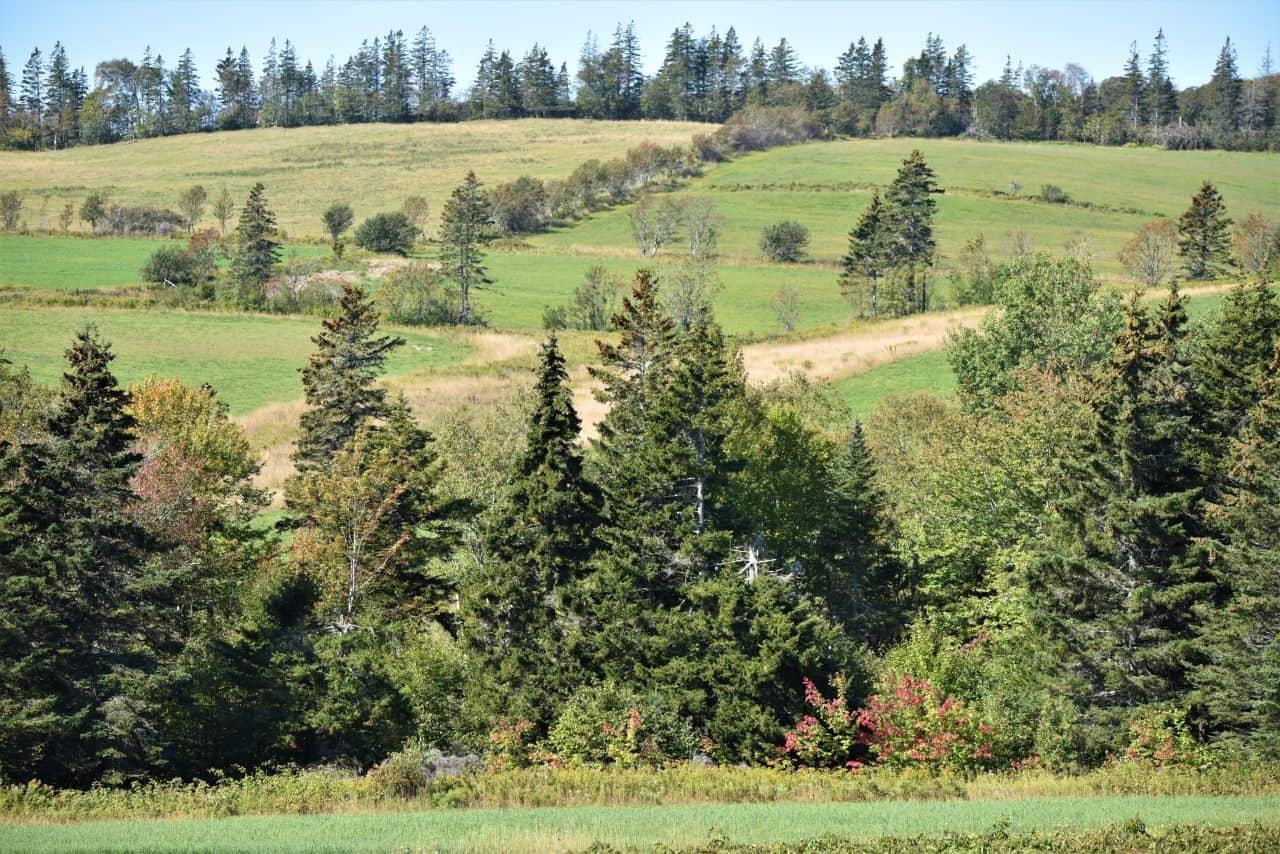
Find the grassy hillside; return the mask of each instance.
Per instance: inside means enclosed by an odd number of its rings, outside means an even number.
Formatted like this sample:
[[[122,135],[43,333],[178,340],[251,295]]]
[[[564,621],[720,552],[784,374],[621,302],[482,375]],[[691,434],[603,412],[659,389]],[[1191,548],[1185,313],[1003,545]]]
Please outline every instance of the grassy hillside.
[[[280,225],[290,233],[320,236],[322,209],[337,198],[350,201],[359,219],[378,210],[396,209],[410,194],[426,197],[434,218],[450,191],[471,168],[489,185],[527,174],[542,178],[563,177],[588,158],[615,158],[640,141],[686,144],[703,125],[675,122],[621,122],[533,119],[526,120],[404,125],[377,124],[287,129],[280,128],[188,135],[35,153],[0,152],[0,190],[19,189],[26,197],[25,220],[37,228],[41,201],[47,199],[46,216],[51,222],[65,201],[80,202],[90,189],[107,190],[115,200],[126,203],[174,207],[179,191],[199,182],[214,196],[225,185],[239,202],[256,180],[264,182]]]
[[[1220,152],[1179,152],[1037,143],[993,143],[958,140],[885,139],[836,141],[783,148],[749,155],[712,169],[689,185],[688,192],[712,197],[725,221],[719,247],[723,254],[751,263],[760,259],[759,232],[765,225],[785,218],[799,220],[811,230],[811,255],[819,261],[836,262],[846,249],[848,231],[876,188],[888,185],[909,150],[920,147],[946,193],[938,198],[937,233],[941,254],[954,256],[968,239],[984,232],[991,251],[1001,255],[1014,232],[1024,231],[1033,247],[1059,253],[1066,242],[1086,237],[1100,272],[1120,274],[1114,254],[1143,222],[1159,216],[1177,217],[1201,181],[1211,179],[1223,193],[1230,215],[1239,219],[1253,211],[1274,211],[1280,193],[1280,159],[1273,155]],[[579,225],[533,238],[534,245],[550,249],[635,254],[628,219],[629,207],[595,215]],[[1043,184],[1056,184],[1068,193],[1073,204],[1049,204],[1036,198]],[[1022,185],[1018,195],[1009,195],[1011,181]]]
[[[0,309],[0,343],[11,362],[28,365],[39,382],[55,384],[66,366],[63,356],[75,332],[89,322],[95,323],[117,356],[112,368],[123,383],[133,383],[153,373],[166,377],[178,377],[188,384],[210,383],[229,405],[234,415],[246,413],[269,403],[292,400],[302,396],[299,371],[314,348],[309,339],[318,331],[319,319],[268,316],[46,308],[32,310]],[[406,374],[455,362],[470,352],[467,344],[416,331],[396,330],[408,342],[388,359],[388,374]]]

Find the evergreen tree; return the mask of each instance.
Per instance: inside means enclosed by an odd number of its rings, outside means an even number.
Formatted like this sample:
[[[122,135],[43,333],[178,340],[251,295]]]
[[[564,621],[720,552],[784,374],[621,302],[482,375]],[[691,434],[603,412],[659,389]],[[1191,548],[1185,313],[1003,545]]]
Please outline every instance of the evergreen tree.
[[[869,205],[849,234],[847,252],[842,260],[843,271],[839,283],[842,294],[857,306],[860,317],[878,317],[881,279],[888,271],[891,262],[887,215],[877,190]]]
[[[1197,422],[1201,456],[1200,467],[1208,488],[1215,489],[1220,482],[1230,444],[1245,426],[1247,416],[1257,404],[1264,378],[1269,368],[1269,355],[1280,340],[1280,299],[1268,284],[1256,280],[1240,282],[1225,296],[1220,317],[1207,331],[1192,363],[1196,381]]]
[[[441,211],[440,245],[439,256],[446,276],[457,286],[459,293],[458,323],[466,325],[475,321],[471,294],[473,290],[494,283],[483,264],[484,260],[483,243],[491,236],[493,224],[492,207],[487,193],[472,170],[446,201]]]
[[[236,237],[236,245],[231,264],[231,276],[236,285],[237,301],[243,308],[262,309],[266,301],[266,285],[279,258],[275,214],[269,209],[265,196],[265,186],[259,181],[251,190],[241,211]]]
[[[39,779],[54,785],[83,785],[98,779],[119,782],[146,768],[158,749],[147,709],[135,689],[148,670],[155,651],[147,647],[152,629],[146,591],[141,588],[142,565],[153,546],[127,512],[133,498],[130,483],[142,460],[132,447],[134,422],[127,410],[129,399],[110,370],[111,352],[92,328],[80,333],[67,355],[69,366],[42,438],[5,449],[0,465],[0,628],[0,674],[6,687],[0,702],[0,774],[11,780]]]
[[[1225,205],[1221,196],[1211,182],[1205,181],[1192,198],[1191,205],[1180,217],[1178,223],[1179,242],[1178,247],[1187,276],[1193,280],[1212,278],[1220,274],[1226,264],[1230,263],[1230,227],[1233,221],[1226,216]]]
[[[1189,687],[1188,673],[1198,660],[1195,608],[1213,599],[1216,589],[1195,558],[1191,547],[1200,533],[1199,483],[1191,452],[1190,377],[1184,363],[1185,301],[1174,288],[1153,319],[1136,292],[1131,298],[1112,358],[1099,380],[1094,438],[1063,464],[1070,480],[1062,486],[1058,515],[1063,525],[1057,537],[1050,537],[1030,574],[1040,628],[1059,645],[1065,680],[1061,690],[1105,725],[1103,738],[1116,735],[1114,715],[1142,705],[1183,699]]]
[[[516,464],[511,490],[484,536],[483,559],[467,589],[467,638],[473,650],[486,664],[486,672],[498,688],[495,712],[527,718],[542,728],[549,723],[558,705],[568,698],[580,677],[564,636],[571,630],[572,594],[594,550],[599,494],[584,475],[582,455],[577,444],[580,428],[563,358],[553,336],[543,345],[525,449]]]
[[[21,108],[25,112],[30,126],[42,132],[43,127],[45,93],[44,84],[44,63],[43,54],[38,47],[33,49],[23,69],[21,81]]]
[[[1207,87],[1210,96],[1209,100],[1208,117],[1213,127],[1221,134],[1230,134],[1237,129],[1242,85],[1238,70],[1235,51],[1228,37],[1219,53],[1213,74]]]
[[[801,574],[800,583],[803,590],[826,605],[828,611],[851,637],[874,646],[890,641],[902,620],[896,600],[905,592],[899,589],[889,539],[890,530],[885,497],[878,484],[876,468],[861,422],[856,422],[830,466],[830,497],[826,515],[819,530],[819,551],[826,559]]]
[[[1158,129],[1169,123],[1177,115],[1177,94],[1168,72],[1166,40],[1161,27],[1156,35],[1151,56],[1148,62],[1146,88],[1148,99],[1148,115],[1153,126]]]
[[[1257,374],[1254,394],[1258,402],[1249,411],[1245,427],[1233,442],[1224,469],[1229,486],[1221,501],[1209,507],[1208,514],[1216,533],[1205,549],[1213,554],[1216,578],[1231,595],[1224,605],[1203,608],[1200,642],[1208,657],[1193,676],[1213,729],[1247,745],[1254,752],[1268,758],[1280,757],[1280,587],[1277,583],[1277,568],[1280,564],[1280,344],[1276,345],[1267,370]]]
[[[1124,66],[1124,102],[1125,116],[1129,124],[1131,133],[1136,134],[1139,128],[1147,123],[1147,114],[1148,95],[1136,43],[1130,45],[1130,55]]]
[[[924,311],[928,305],[926,268],[933,263],[936,244],[932,226],[937,204],[933,196],[944,191],[936,184],[934,171],[926,164],[920,151],[914,149],[904,161],[884,198],[886,230],[889,235],[888,256],[894,266],[906,269],[904,301],[906,313]]]
[[[294,459],[300,471],[323,467],[372,419],[381,419],[387,415],[386,390],[375,384],[383,370],[387,354],[405,342],[397,336],[378,335],[378,315],[358,285],[344,285],[336,316],[324,319],[321,333],[311,338],[317,349],[301,373],[307,409],[300,418],[300,432]]]

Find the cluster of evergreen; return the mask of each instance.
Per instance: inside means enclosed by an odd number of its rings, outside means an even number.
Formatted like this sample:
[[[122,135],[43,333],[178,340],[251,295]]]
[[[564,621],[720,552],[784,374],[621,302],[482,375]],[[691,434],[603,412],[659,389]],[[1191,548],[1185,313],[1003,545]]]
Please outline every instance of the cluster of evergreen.
[[[153,379],[125,392],[110,371],[111,351],[91,329],[77,336],[61,386],[52,393],[0,362],[0,778],[74,785],[322,762],[375,763],[412,739],[448,750],[470,746],[530,762],[542,749],[568,760],[616,762],[709,755],[722,762],[775,760],[788,725],[821,726],[805,709],[830,685],[852,701],[897,679],[972,710],[990,735],[982,761],[1038,759],[1054,767],[1092,765],[1118,754],[1153,762],[1202,761],[1213,742],[1280,756],[1280,590],[1275,569],[1280,551],[1280,298],[1261,277],[1235,287],[1215,323],[1193,329],[1176,286],[1159,305],[1104,296],[1084,262],[1034,256],[999,285],[1000,311],[950,345],[961,401],[909,397],[881,408],[867,425],[850,424],[822,391],[797,380],[756,389],[705,303],[673,319],[652,273],[641,269],[592,371],[608,408],[597,439],[583,446],[564,359],[553,336],[543,346],[524,416],[427,432],[376,380],[401,339],[378,332],[378,316],[359,288],[349,285],[301,375],[306,399],[283,522],[272,532],[250,524],[266,499],[250,485],[258,463],[213,391]]]
[[[1145,68],[1134,43],[1122,74],[1097,81],[1075,63],[1061,70],[1032,65],[1025,69],[1008,61],[1000,77],[974,88],[971,55],[962,44],[948,55],[941,38],[930,33],[920,54],[905,61],[900,76],[893,77],[882,40],[858,39],[827,68],[805,66],[785,37],[770,49],[758,38],[746,49],[733,28],[699,37],[688,23],[672,32],[657,73],[646,76],[634,25],[618,25],[606,49],[589,33],[574,74],[536,43],[522,55],[487,44],[471,85],[458,93],[450,56],[425,26],[410,40],[399,29],[363,43],[355,54],[340,64],[331,56],[321,69],[299,56],[292,42],[272,43],[257,74],[247,49],[228,50],[215,66],[216,90],[203,89],[193,53],[187,48],[172,67],[148,48],[140,62],[118,58],[98,63],[92,76],[72,66],[60,42],[47,55],[37,47],[16,76],[0,54],[0,144],[15,149],[53,148],[208,130],[369,122],[454,121],[462,119],[557,116],[614,119],[680,119],[722,122],[748,105],[802,107],[831,132],[856,135],[974,135],[1004,139],[1088,141],[1099,144],[1150,142],[1171,147],[1275,148],[1278,84],[1268,54],[1253,78],[1242,78],[1230,39],[1225,42],[1208,84],[1178,90],[1169,75],[1166,40],[1160,30]]]

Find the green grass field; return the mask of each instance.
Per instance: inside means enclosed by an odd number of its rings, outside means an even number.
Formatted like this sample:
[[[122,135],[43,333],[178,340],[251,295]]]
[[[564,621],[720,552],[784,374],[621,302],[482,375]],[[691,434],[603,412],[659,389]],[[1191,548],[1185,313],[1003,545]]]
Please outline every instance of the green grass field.
[[[63,308],[0,309],[0,343],[11,362],[28,365],[36,380],[53,385],[66,367],[63,355],[77,329],[92,321],[111,344],[117,357],[112,367],[123,383],[133,383],[151,374],[180,378],[188,384],[210,383],[229,405],[233,414],[242,414],[269,403],[293,400],[302,397],[299,371],[314,348],[309,339],[319,330],[319,319],[252,315]],[[417,331],[397,330],[408,342],[388,359],[388,374],[401,375],[454,363],[470,352],[468,345]]]
[[[529,851],[582,850],[594,843],[641,847],[701,844],[717,837],[741,844],[806,840],[830,833],[855,839],[981,831],[1007,819],[1010,829],[1088,828],[1121,823],[1138,815],[1149,827],[1174,824],[1235,825],[1253,821],[1280,823],[1280,796],[1233,797],[1133,797],[1057,798],[1011,801],[888,802],[848,804],[761,804],[477,810],[444,810],[421,813],[376,813],[139,822],[105,822],[0,828],[0,848],[10,852],[131,851],[252,851],[256,852],[331,851]]]
[[[983,232],[993,253],[1002,254],[1012,233],[1022,230],[1035,248],[1059,253],[1066,242],[1086,237],[1100,272],[1119,274],[1115,253],[1142,223],[1157,216],[1178,217],[1202,180],[1213,180],[1223,194],[1230,214],[1238,220],[1255,211],[1275,212],[1275,199],[1280,196],[1280,160],[1272,155],[1223,152],[1180,152],[1036,143],[994,143],[959,140],[884,139],[814,143],[751,154],[711,169],[688,185],[687,192],[712,198],[725,222],[718,248],[726,255],[747,260],[759,260],[758,234],[765,225],[786,218],[798,220],[811,229],[811,254],[819,260],[837,261],[846,249],[847,234],[875,188],[887,186],[908,151],[919,147],[946,192],[938,198],[937,235],[942,256],[954,256],[967,240]],[[539,247],[634,253],[628,218],[629,206],[595,215],[575,226],[532,238]],[[1046,182],[1059,185],[1075,200],[1100,207],[1047,204],[1033,197]],[[1023,185],[1018,197],[992,196],[993,191],[1007,192],[1013,180]]]
[[[0,234],[0,286],[28,287],[43,290],[66,290],[111,288],[138,284],[140,270],[154,251],[161,246],[183,244],[161,239],[64,237]],[[328,247],[304,244],[285,246],[281,251],[282,261],[292,257],[313,257],[329,253]]]
[[[641,141],[687,145],[694,133],[712,129],[695,123],[527,119],[510,121],[480,121],[451,124],[368,124],[286,129],[277,128],[177,136],[45,152],[0,152],[0,191],[14,189],[26,195],[25,222],[36,229],[41,201],[47,199],[46,216],[52,219],[67,200],[79,204],[90,190],[104,190],[121,203],[173,207],[180,191],[200,183],[214,196],[225,186],[240,203],[255,181],[263,181],[280,226],[293,234],[320,236],[322,210],[335,199],[349,201],[359,220],[377,211],[397,209],[406,197],[417,194],[427,198],[433,222],[448,194],[472,168],[487,185],[509,180],[526,173],[544,179],[565,176],[587,158],[613,159]]]

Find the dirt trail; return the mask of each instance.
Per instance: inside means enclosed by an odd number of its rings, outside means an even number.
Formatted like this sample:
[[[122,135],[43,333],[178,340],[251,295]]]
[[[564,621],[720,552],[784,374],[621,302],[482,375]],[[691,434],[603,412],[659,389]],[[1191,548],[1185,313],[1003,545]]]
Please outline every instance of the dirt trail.
[[[749,379],[760,384],[800,372],[814,378],[838,380],[911,356],[942,348],[950,330],[976,325],[988,310],[983,306],[872,323],[820,337],[789,341],[767,341],[742,347],[744,363]],[[428,373],[390,378],[389,386],[404,393],[415,410],[424,411],[466,403],[498,402],[525,376],[499,370],[489,374],[435,375]],[[291,471],[292,436],[303,407],[301,400],[269,405],[237,419],[256,446],[263,447],[263,470],[255,482],[262,488],[277,489]],[[470,367],[495,366],[520,361],[537,352],[539,341],[536,335],[484,331],[467,334],[465,339],[476,349],[460,364]],[[594,438],[608,408],[594,397],[598,386],[583,368],[572,372],[573,401],[583,425],[584,438]],[[1223,284],[1184,289],[1188,297],[1226,292],[1233,286]],[[1151,293],[1150,299],[1162,298],[1163,292]]]

